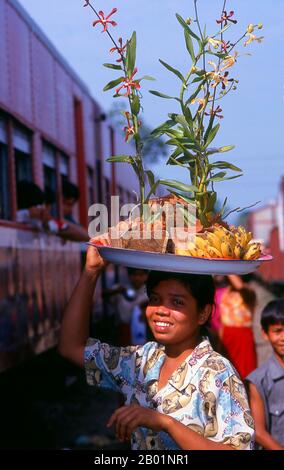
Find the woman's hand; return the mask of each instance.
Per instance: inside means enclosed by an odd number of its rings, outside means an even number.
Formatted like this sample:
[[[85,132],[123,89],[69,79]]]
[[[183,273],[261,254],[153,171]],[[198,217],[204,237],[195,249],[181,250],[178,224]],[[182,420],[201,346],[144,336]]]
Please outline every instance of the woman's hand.
[[[90,275],[96,275],[101,271],[107,266],[108,262],[103,259],[100,255],[99,252],[96,247],[90,245],[87,251],[87,255],[85,269],[86,273]],[[105,237],[101,236],[103,237],[97,237],[91,240],[93,241],[93,242],[98,244],[99,245],[107,246],[109,245],[108,241]]]
[[[115,411],[107,423],[107,427],[111,427],[114,423],[116,427],[116,433],[119,440],[123,441],[131,439],[131,435],[137,427],[143,426],[157,432],[166,430],[169,423],[169,417],[156,411],[135,404],[121,407]]]

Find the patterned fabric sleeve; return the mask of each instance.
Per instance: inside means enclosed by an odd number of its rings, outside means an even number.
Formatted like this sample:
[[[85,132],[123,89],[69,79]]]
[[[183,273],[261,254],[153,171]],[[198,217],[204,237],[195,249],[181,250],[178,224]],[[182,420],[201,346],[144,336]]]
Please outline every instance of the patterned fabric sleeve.
[[[114,347],[104,343],[101,343],[99,340],[90,338],[87,343],[84,356],[87,381],[89,385],[96,386],[103,388],[107,388],[116,391],[121,392],[127,395],[133,387],[135,378],[135,363],[136,353],[139,346],[119,347]]]
[[[248,450],[253,449],[254,443],[254,425],[250,410],[244,385],[229,362],[222,358],[224,369],[218,372],[207,369],[202,375],[200,386],[203,398],[200,402],[200,412],[204,426],[204,436],[214,441],[232,446],[237,450]]]

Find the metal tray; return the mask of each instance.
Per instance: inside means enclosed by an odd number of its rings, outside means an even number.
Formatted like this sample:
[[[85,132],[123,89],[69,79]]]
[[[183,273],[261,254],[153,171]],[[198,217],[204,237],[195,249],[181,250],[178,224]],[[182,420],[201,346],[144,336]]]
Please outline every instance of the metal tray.
[[[256,260],[247,261],[241,260],[219,259],[208,259],[179,255],[148,252],[97,245],[89,241],[89,244],[96,247],[103,258],[112,263],[124,266],[150,270],[163,271],[182,273],[205,274],[222,274],[226,275],[231,274],[247,274],[254,271],[265,262],[274,259],[269,255],[264,256]]]

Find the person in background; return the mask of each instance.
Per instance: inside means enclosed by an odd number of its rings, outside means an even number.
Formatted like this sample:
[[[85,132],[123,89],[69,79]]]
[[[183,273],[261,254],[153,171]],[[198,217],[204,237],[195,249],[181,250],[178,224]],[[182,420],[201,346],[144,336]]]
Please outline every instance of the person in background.
[[[78,223],[75,219],[73,214],[74,208],[80,197],[80,192],[78,186],[70,182],[65,180],[62,184],[63,207],[63,215],[64,219],[76,224]]]
[[[145,310],[145,306],[148,300],[146,292],[145,284],[147,280],[148,274],[147,270],[132,268],[127,268],[128,276],[128,280],[127,284],[123,286],[119,285],[115,286],[111,289],[105,290],[103,294],[105,298],[114,309],[119,322],[118,326],[119,332],[119,336],[118,340],[120,346],[127,346],[132,344],[133,334],[131,338],[131,321],[136,319],[137,315],[137,308],[140,310],[139,321],[143,321],[143,311]],[[134,307],[137,307],[135,311],[135,318],[133,319],[132,318]],[[136,326],[132,325],[132,330],[133,332]]]
[[[213,277],[215,288],[215,301],[213,306],[212,315],[210,320],[210,324],[208,330],[209,335],[210,333],[210,340],[213,347],[216,351],[223,355],[226,355],[226,351],[224,349],[221,336],[222,331],[221,318],[220,307],[223,295],[227,290],[229,283],[227,279],[227,276],[223,275],[215,275]]]
[[[256,355],[252,327],[252,316],[254,311],[256,298],[254,291],[246,287],[246,286],[240,277],[235,275],[228,275],[229,284],[222,296],[220,305],[221,331],[221,339],[228,358],[236,368],[243,380],[251,372],[256,368]]]
[[[21,180],[17,185],[17,211],[16,218],[17,222],[25,224],[31,227],[39,230],[43,230],[44,208],[44,193],[39,186],[32,182],[25,180]]]
[[[255,424],[256,438],[256,442],[263,448],[269,450],[284,450],[284,344],[284,298],[270,301],[261,314],[261,325],[264,337],[271,345],[273,353],[269,360],[263,364],[249,375],[246,379],[249,385],[249,391],[250,405]]]
[[[276,299],[276,297],[272,292],[269,286],[265,281],[260,275],[255,273],[244,275],[242,277],[243,282],[245,282],[247,286],[255,292],[256,296],[256,300],[254,312],[252,325],[256,349],[257,359],[257,364],[258,366],[268,360],[272,353],[272,349],[270,343],[263,338],[262,332],[260,318],[261,320],[261,314],[265,306],[271,301]]]
[[[74,207],[78,201],[80,197],[80,192],[78,187],[74,184],[68,181],[63,181],[62,185],[63,203],[63,216],[64,220],[69,222],[69,230],[68,237],[66,234],[66,238],[76,241],[89,241],[89,236],[87,230],[78,223],[74,218],[73,213]]]

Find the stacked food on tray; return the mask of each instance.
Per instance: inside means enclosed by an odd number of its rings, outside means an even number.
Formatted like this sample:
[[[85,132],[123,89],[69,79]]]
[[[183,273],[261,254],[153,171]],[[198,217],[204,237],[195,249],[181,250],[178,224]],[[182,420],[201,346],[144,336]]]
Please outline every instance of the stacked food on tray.
[[[97,12],[89,0],[85,4],[92,9],[97,18],[93,27],[101,26],[112,42],[111,54],[117,54],[115,62],[103,64],[119,75],[104,87],[104,91],[115,89],[114,98],[122,97],[129,107],[122,111],[126,124],[124,128],[125,140],[134,142],[135,150],[134,155],[116,155],[107,159],[113,163],[121,162],[131,165],[138,179],[139,185],[138,201],[134,211],[130,213],[128,219],[120,222],[102,236],[112,249],[125,250],[125,264],[127,264],[127,250],[158,253],[169,253],[179,256],[223,261],[227,260],[260,261],[264,253],[260,242],[253,239],[253,235],[243,227],[228,225],[226,218],[232,211],[227,211],[227,197],[220,206],[215,188],[216,183],[242,176],[242,170],[219,156],[233,149],[232,145],[213,147],[212,143],[220,130],[220,121],[224,118],[220,101],[237,89],[238,81],[234,75],[235,64],[242,54],[236,47],[248,48],[252,42],[261,42],[263,38],[255,33],[262,28],[262,24],[249,24],[239,38],[234,33],[228,38],[228,30],[237,23],[234,13],[224,11],[208,29],[200,22],[196,1],[193,2],[194,18],[184,18],[176,14],[184,41],[187,55],[185,70],[180,70],[160,59],[161,65],[177,79],[179,90],[175,97],[156,90],[149,90],[156,99],[166,99],[169,103],[175,102],[174,112],[170,111],[166,120],[152,132],[152,138],[162,138],[169,149],[167,165],[183,168],[184,181],[158,179],[145,165],[144,143],[141,137],[142,118],[141,89],[143,80],[154,80],[151,76],[139,76],[136,64],[136,33],[134,32],[129,40],[114,39],[113,28],[118,25],[112,18],[117,12],[116,7],[107,15],[101,11]],[[167,187],[169,195],[161,198],[155,197],[160,186]],[[96,237],[91,243],[100,244]],[[239,206],[235,211],[241,212]]]

